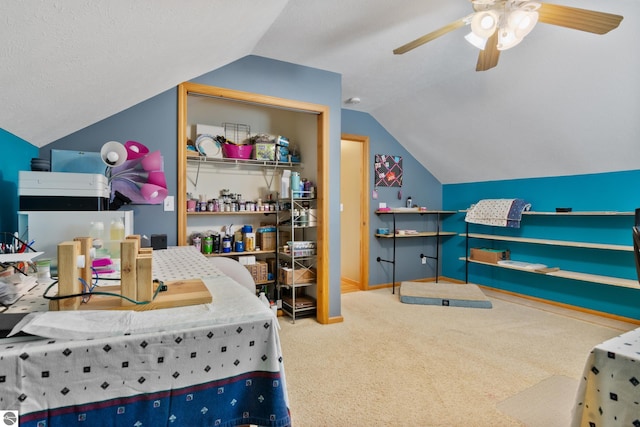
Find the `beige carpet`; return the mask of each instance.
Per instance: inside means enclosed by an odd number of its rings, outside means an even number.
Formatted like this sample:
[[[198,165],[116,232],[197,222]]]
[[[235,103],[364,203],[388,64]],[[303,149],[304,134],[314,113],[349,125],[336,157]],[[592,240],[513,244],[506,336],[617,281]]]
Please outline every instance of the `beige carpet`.
[[[569,378],[564,376],[554,375],[512,397],[501,402],[496,406],[502,412],[522,422],[529,427],[565,427],[571,424],[571,410],[579,383],[577,379]]]
[[[506,302],[503,295],[483,290],[493,304],[492,310],[471,310],[467,308],[404,304],[388,289],[342,294],[343,323],[322,326],[312,319],[299,319],[292,325],[286,317],[281,318],[281,337],[290,403],[294,426],[510,426],[539,425],[546,413],[565,413],[571,410],[574,395],[559,400],[555,397],[567,385],[544,381],[557,376],[577,380],[580,376],[588,354],[592,346],[638,326],[616,322],[598,322],[599,318],[571,317],[513,299]],[[531,393],[535,395],[538,418],[532,421],[518,398]]]

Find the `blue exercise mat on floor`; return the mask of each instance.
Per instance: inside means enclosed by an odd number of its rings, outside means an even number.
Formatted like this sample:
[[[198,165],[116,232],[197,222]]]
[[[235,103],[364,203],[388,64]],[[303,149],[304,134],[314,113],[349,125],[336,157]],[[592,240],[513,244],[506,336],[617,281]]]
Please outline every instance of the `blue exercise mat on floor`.
[[[413,304],[433,305],[457,307],[482,308],[492,308],[492,304],[476,284],[464,284],[425,282],[402,282],[400,288],[400,301],[404,303]]]

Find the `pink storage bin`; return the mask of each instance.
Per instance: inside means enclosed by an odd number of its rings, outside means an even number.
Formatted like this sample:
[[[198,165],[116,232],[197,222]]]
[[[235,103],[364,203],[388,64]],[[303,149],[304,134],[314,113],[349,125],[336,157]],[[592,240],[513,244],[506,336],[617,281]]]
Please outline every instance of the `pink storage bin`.
[[[245,159],[250,159],[252,154],[253,149],[253,145],[242,145],[226,144],[222,144],[222,150],[224,157],[228,158]]]

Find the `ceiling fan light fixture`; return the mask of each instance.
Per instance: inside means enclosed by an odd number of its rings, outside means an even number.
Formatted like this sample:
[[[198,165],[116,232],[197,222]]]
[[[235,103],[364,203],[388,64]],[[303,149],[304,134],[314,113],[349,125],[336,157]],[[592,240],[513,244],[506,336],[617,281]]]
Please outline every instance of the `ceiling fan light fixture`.
[[[471,31],[478,37],[487,39],[495,32],[498,22],[499,16],[495,11],[491,10],[483,11],[476,12],[473,16],[471,20]]]
[[[509,49],[515,46],[521,42],[523,38],[518,38],[513,30],[509,28],[502,28],[498,30],[498,38],[497,49],[501,51]]]
[[[525,11],[530,12],[534,12],[541,8],[542,3],[535,1],[524,1],[519,4],[518,8]]]
[[[477,48],[481,50],[484,50],[488,39],[479,36],[473,32],[469,32],[465,37],[466,40],[471,44]]]
[[[480,49],[476,66],[476,71],[486,71],[496,66],[500,56],[499,51],[506,50],[518,45],[533,29],[538,21],[548,24],[587,32],[600,35],[605,34],[617,28],[624,16],[580,8],[543,3],[539,0],[470,0],[474,12],[422,36],[392,51],[397,55],[403,54],[464,26],[470,26],[471,34],[467,34],[465,38],[469,43]]]
[[[516,10],[511,12],[508,18],[508,25],[514,33],[517,38],[521,39],[528,35],[535,26],[538,20],[538,13],[534,11]]]

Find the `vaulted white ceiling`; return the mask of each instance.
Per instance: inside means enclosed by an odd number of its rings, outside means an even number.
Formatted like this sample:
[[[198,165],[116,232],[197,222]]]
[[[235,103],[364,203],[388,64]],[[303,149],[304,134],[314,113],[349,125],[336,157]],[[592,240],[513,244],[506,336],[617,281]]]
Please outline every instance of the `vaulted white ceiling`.
[[[189,0],[178,2],[170,0],[58,0],[0,1],[0,127],[40,147],[188,80],[248,55],[253,54],[340,73],[343,78],[343,100],[357,95],[363,102],[346,107],[370,113],[443,183],[451,183],[640,169],[640,48],[640,3],[636,0],[559,0],[555,3],[624,15],[620,28],[602,36],[539,23],[520,45],[502,53],[497,68],[479,73],[474,70],[478,51],[463,39],[468,29],[457,30],[401,56],[392,55],[392,49],[472,12],[468,0],[267,0]]]

